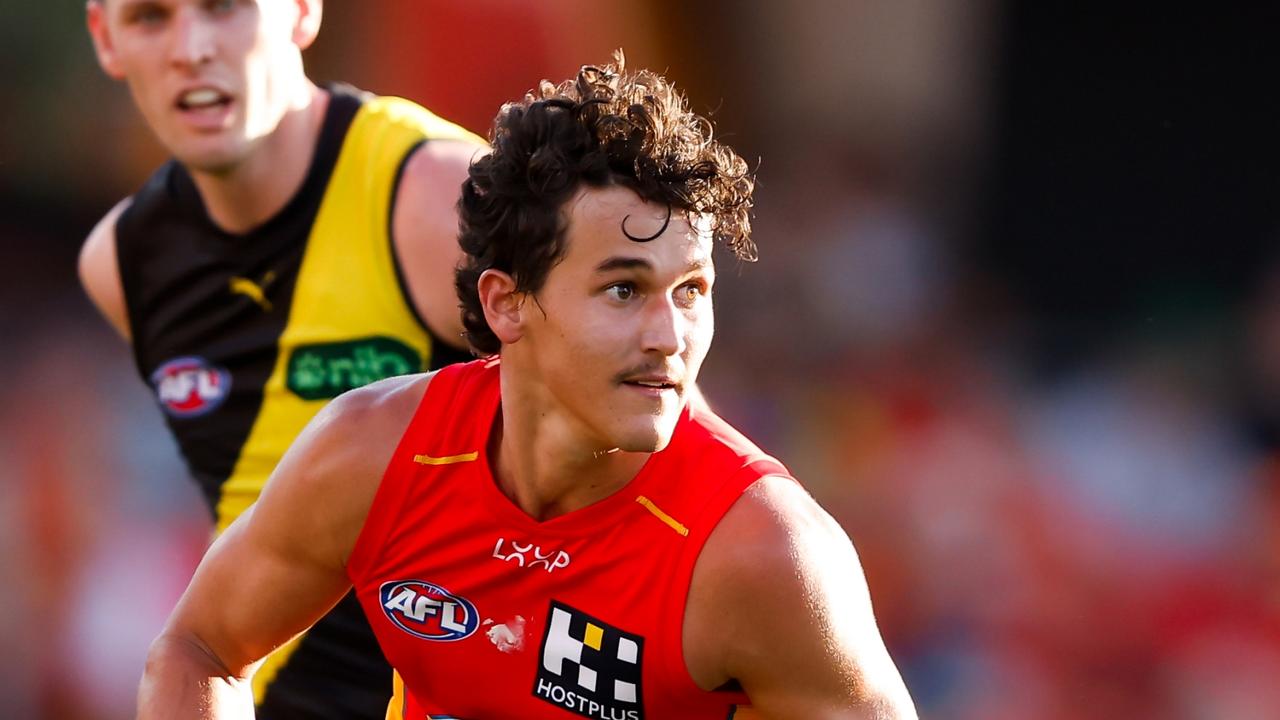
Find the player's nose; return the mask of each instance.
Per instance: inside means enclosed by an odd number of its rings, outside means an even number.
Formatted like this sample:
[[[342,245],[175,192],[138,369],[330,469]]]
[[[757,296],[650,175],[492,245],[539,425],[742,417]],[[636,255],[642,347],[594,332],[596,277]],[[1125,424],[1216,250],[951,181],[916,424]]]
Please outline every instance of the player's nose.
[[[170,49],[170,59],[173,64],[184,67],[196,67],[208,62],[213,57],[216,41],[215,29],[209,21],[193,10],[183,8],[174,15],[172,30],[173,34]]]
[[[641,339],[645,352],[656,351],[665,356],[672,356],[682,354],[686,345],[685,334],[687,320],[681,311],[670,298],[659,298],[655,297],[644,310]]]

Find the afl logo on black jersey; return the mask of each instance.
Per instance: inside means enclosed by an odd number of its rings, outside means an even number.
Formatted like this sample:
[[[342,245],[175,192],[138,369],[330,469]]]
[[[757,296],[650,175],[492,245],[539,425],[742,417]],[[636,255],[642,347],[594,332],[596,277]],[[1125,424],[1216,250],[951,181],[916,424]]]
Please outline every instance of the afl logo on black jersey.
[[[200,357],[188,356],[167,361],[152,373],[150,378],[158,399],[167,414],[179,418],[187,418],[207,414],[221,405],[229,395],[231,384],[231,376],[227,369],[212,365]]]

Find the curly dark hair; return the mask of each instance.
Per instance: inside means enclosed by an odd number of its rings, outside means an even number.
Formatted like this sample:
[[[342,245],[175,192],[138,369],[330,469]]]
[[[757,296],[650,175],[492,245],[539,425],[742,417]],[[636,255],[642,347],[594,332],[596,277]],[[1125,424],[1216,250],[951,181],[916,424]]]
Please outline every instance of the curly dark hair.
[[[751,239],[749,214],[755,182],[746,162],[730,148],[715,140],[709,120],[689,111],[686,98],[661,76],[648,71],[626,72],[623,54],[617,51],[614,64],[582,67],[576,78],[556,85],[544,80],[521,101],[503,105],[491,131],[492,152],[472,164],[459,201],[460,245],[465,254],[455,279],[468,341],[479,355],[497,354],[501,344],[486,322],[477,291],[478,278],[490,267],[512,274],[519,292],[537,293],[551,269],[564,257],[566,226],[561,208],[584,185],[595,188],[622,184],[647,200],[686,212],[692,225],[693,216],[710,217],[713,233],[741,260],[755,261],[757,249]]]

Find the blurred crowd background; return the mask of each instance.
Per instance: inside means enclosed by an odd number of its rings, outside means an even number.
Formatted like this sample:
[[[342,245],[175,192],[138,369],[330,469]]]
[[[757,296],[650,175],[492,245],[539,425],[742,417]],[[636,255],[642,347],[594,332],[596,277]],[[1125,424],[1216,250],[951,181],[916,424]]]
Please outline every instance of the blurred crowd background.
[[[1176,9],[1173,5],[919,0],[614,0],[384,0],[327,3],[324,30],[308,58],[313,77],[409,97],[483,134],[500,103],[625,47],[630,65],[665,70],[760,171],[755,230],[762,261],[741,265],[721,256],[717,341],[703,374],[705,391],[720,412],[785,461],[848,530],[859,550],[885,637],[924,717],[980,720],[1084,718],[1261,719],[1280,717],[1280,109],[1276,9]],[[207,542],[208,520],[126,348],[94,314],[74,279],[77,246],[96,220],[164,159],[126,95],[96,69],[80,2],[12,2],[0,8],[0,653],[0,716],[18,718],[105,720],[130,717],[144,653]]]

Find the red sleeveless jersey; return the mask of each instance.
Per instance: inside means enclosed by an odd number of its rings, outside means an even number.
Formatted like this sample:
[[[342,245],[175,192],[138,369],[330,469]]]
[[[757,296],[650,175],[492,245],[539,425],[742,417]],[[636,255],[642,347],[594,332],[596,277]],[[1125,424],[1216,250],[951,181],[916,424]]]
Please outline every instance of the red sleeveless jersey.
[[[687,672],[682,649],[683,613],[694,563],[711,530],[744,489],[765,475],[788,475],[787,470],[702,405],[692,401],[680,417],[668,448],[653,454],[636,477],[614,494],[589,506],[541,523],[526,515],[499,490],[484,452],[499,408],[499,361],[487,360],[444,368],[433,378],[388,467],[349,562],[348,573],[385,654],[406,683],[405,718],[569,720],[576,716],[606,720],[724,720],[747,697],[736,692],[706,692],[697,687]]]

